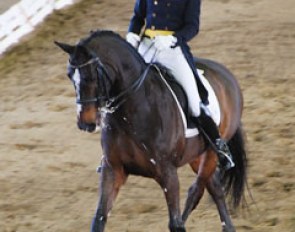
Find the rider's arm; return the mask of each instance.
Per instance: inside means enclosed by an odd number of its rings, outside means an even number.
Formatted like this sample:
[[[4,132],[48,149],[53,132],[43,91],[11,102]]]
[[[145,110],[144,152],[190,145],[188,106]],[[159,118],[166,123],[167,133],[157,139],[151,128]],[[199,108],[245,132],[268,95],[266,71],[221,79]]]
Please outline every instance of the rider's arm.
[[[139,35],[141,31],[141,30],[145,23],[146,11],[146,0],[136,0],[135,6],[134,9],[134,14],[130,22],[128,32],[132,32],[135,33]]]
[[[199,31],[200,11],[201,0],[189,0],[184,14],[184,25],[181,29],[176,31],[173,35],[177,38],[178,42],[187,42],[197,35]]]

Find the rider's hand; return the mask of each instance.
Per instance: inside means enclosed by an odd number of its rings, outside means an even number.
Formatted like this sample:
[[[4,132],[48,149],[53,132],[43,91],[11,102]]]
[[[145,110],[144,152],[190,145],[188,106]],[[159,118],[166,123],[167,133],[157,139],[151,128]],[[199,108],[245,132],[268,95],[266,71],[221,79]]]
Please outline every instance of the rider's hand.
[[[171,35],[167,35],[169,36],[156,36],[154,40],[154,45],[156,49],[160,51],[169,49],[170,48],[175,46],[177,42],[177,38]]]
[[[126,38],[127,42],[131,44],[134,48],[138,48],[140,40],[140,39],[139,35],[136,34],[132,32],[128,32],[126,36]]]

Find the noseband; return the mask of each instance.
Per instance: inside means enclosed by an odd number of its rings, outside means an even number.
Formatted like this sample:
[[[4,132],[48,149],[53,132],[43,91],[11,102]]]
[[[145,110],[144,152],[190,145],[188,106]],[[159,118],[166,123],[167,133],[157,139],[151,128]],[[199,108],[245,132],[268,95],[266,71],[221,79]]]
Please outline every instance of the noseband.
[[[151,66],[155,66],[151,62],[145,69],[139,78],[138,78],[126,89],[121,92],[117,95],[111,98],[110,98],[107,87],[105,78],[103,77],[105,76],[110,84],[112,84],[111,78],[110,77],[105,67],[101,61],[97,56],[82,64],[78,65],[72,65],[69,61],[69,66],[72,68],[77,69],[85,67],[92,64],[97,63],[97,90],[99,85],[99,81],[102,81],[103,86],[106,96],[99,96],[99,95],[98,90],[96,96],[94,98],[86,99],[78,99],[77,98],[76,103],[81,104],[100,103],[103,99],[106,103],[104,107],[106,111],[112,113],[116,111],[127,99],[127,97],[131,94],[129,93],[135,92],[140,88],[144,81]]]

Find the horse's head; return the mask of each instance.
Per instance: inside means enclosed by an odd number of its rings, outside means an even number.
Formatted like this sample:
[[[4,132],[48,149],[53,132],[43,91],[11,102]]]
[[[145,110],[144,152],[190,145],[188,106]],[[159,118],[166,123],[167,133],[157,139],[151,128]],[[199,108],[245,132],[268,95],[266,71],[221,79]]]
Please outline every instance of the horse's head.
[[[75,88],[76,93],[77,115],[77,124],[79,129],[90,132],[94,132],[98,124],[98,108],[103,106],[108,97],[107,96],[107,90],[106,81],[104,75],[104,68],[98,57],[87,50],[88,49],[81,45],[72,46],[64,43],[55,42],[57,46],[61,48],[64,51],[69,54],[68,75],[73,84]]]

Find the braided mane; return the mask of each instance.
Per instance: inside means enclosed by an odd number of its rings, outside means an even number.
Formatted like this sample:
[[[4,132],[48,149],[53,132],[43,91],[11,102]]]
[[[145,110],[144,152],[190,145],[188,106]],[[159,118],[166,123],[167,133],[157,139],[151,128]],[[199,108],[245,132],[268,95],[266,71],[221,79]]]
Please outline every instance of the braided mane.
[[[80,40],[78,44],[79,45],[87,47],[87,43],[88,44],[94,40],[97,40],[102,38],[109,37],[113,39],[117,40],[117,42],[122,44],[122,45],[127,47],[130,52],[141,62],[144,64],[145,64],[145,62],[142,56],[138,53],[136,49],[131,45],[123,38],[117,33],[113,31],[107,30],[97,30],[95,31],[90,31],[90,35],[87,37]]]

